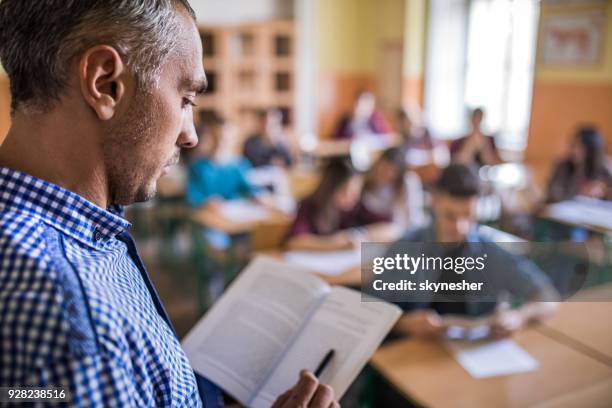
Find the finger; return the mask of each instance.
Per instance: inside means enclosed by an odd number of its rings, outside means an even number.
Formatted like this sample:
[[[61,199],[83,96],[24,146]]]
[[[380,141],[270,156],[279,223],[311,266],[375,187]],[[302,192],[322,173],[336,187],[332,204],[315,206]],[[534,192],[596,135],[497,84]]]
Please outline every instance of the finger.
[[[290,397],[292,392],[293,392],[293,388],[287,391],[279,396],[273,405],[272,408],[280,408],[284,406],[287,401]]]
[[[310,372],[306,371],[302,371],[301,376],[299,381],[294,388],[294,390],[291,394],[289,400],[286,402],[293,406],[307,406],[311,400],[317,389],[318,381],[314,375]]]
[[[333,401],[329,406],[329,408],[340,408],[340,405],[338,401]]]
[[[317,389],[313,397],[309,407],[316,408],[327,408],[334,400],[334,393],[333,389],[329,386],[324,384],[320,384]]]

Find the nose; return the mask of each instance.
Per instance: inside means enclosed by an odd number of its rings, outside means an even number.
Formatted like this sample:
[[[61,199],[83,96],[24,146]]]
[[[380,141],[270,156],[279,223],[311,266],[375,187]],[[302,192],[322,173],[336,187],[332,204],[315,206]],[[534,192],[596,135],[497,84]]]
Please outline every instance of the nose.
[[[183,122],[183,126],[177,140],[177,145],[182,148],[191,148],[195,147],[198,143],[198,137],[193,120],[193,116],[190,114],[185,116]]]
[[[470,227],[470,221],[465,219],[461,219],[456,221],[456,230],[459,234],[463,235],[467,235],[469,231]]]

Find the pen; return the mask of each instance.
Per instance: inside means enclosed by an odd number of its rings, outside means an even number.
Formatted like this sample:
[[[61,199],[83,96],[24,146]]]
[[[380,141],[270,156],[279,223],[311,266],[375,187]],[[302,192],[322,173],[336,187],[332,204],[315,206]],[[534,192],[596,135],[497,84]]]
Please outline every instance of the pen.
[[[319,377],[327,366],[328,364],[331,360],[335,353],[335,349],[330,349],[323,358],[317,367],[314,373],[315,377]]]

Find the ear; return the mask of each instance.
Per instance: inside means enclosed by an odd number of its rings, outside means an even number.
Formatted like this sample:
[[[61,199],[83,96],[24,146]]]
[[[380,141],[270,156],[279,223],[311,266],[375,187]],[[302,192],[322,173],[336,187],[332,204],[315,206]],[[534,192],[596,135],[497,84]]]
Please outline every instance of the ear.
[[[100,45],[88,49],[82,56],[79,64],[80,88],[85,101],[89,104],[100,120],[106,121],[112,119],[116,113],[118,104],[125,95],[125,77],[126,69],[121,57],[117,51],[112,47],[105,45]]]

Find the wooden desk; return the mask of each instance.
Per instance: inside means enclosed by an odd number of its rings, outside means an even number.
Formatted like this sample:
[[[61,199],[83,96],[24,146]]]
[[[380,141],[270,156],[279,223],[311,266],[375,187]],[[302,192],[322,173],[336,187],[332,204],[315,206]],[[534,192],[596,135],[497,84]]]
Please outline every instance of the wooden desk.
[[[581,407],[598,408],[609,408],[612,400],[612,379],[608,379],[583,389],[567,393],[541,404],[537,404],[534,408],[570,408]]]
[[[612,302],[597,301],[589,302],[588,299],[612,299],[612,284],[607,284],[587,290],[580,294],[580,298],[586,301],[571,301],[561,303],[557,313],[543,325],[543,332],[548,333],[545,329],[550,328],[564,336],[566,336],[603,355],[602,360],[612,366],[612,325],[611,321],[612,311]]]
[[[406,396],[420,404],[430,407],[522,407],[544,402],[570,392],[576,392],[612,378],[612,368],[546,336],[534,330],[528,330],[514,336],[514,340],[531,354],[540,364],[539,368],[532,372],[481,379],[474,379],[459,365],[442,344],[435,341],[418,339],[402,340],[383,347],[373,355],[371,363],[387,380]]]
[[[230,235],[234,235],[247,232],[251,232],[256,228],[265,225],[289,225],[292,219],[289,215],[279,211],[270,210],[269,215],[262,219],[253,221],[237,222],[226,218],[218,207],[203,207],[193,211],[191,215],[191,220],[196,223],[205,227],[222,231]]]

